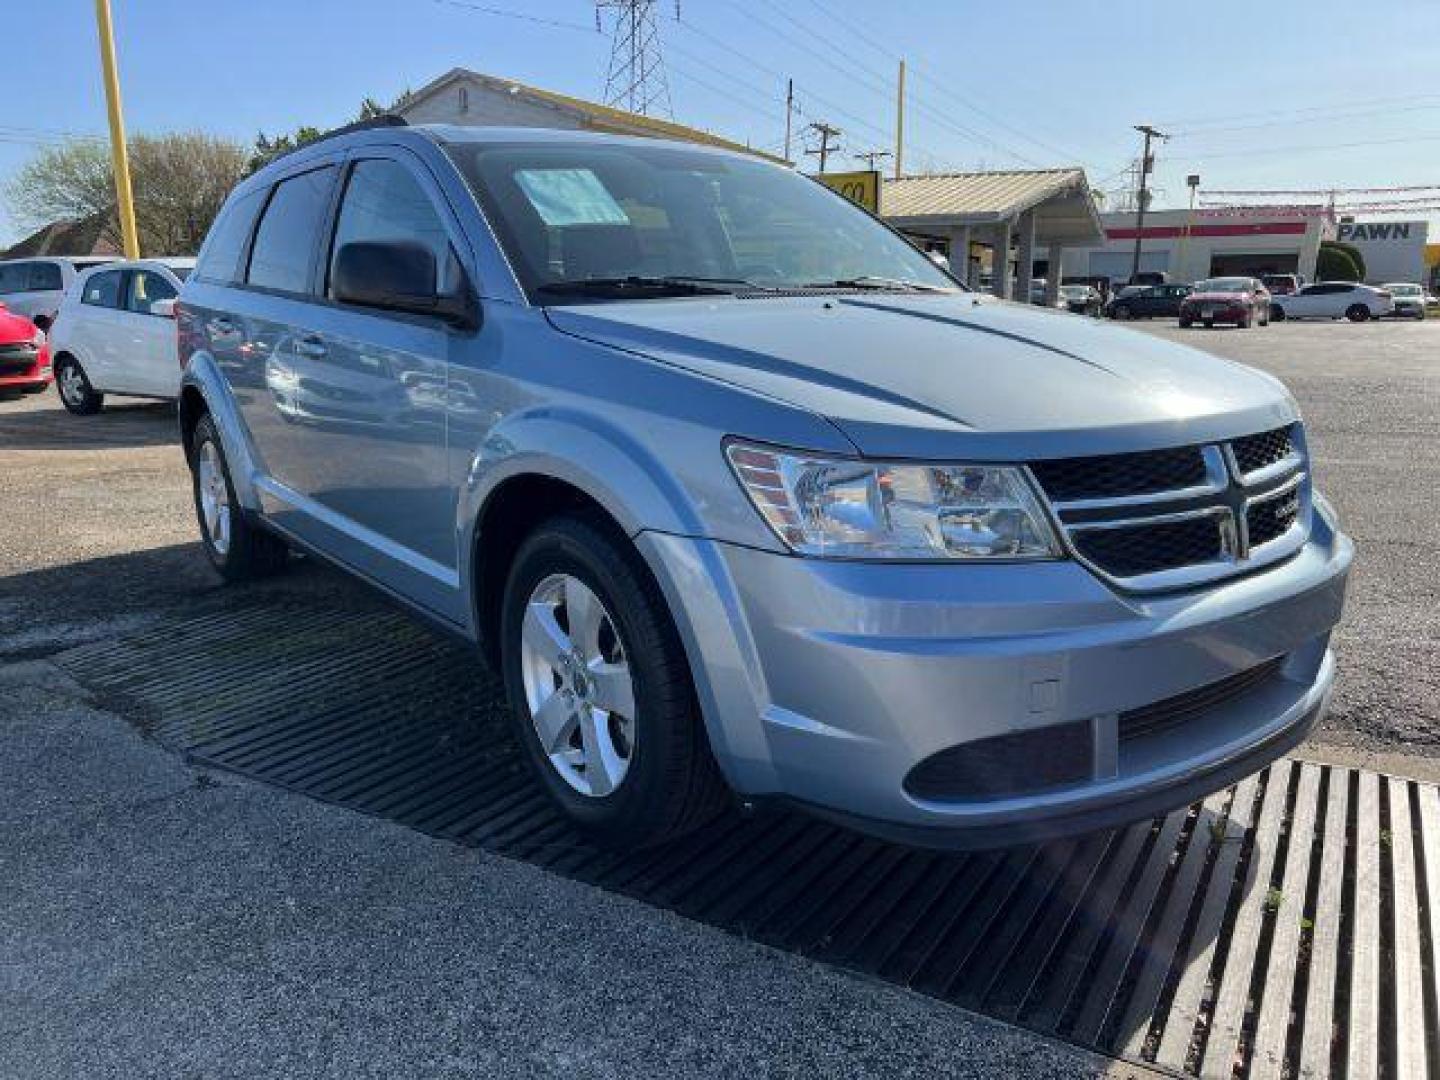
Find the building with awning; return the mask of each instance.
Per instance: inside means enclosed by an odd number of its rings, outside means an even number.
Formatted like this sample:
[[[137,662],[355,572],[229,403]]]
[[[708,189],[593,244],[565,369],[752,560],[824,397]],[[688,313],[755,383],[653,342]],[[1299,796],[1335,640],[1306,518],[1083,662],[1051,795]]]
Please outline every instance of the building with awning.
[[[892,225],[928,247],[948,253],[953,272],[972,285],[978,283],[984,248],[989,247],[993,291],[1004,298],[1011,295],[1012,274],[1016,295],[1027,298],[1037,262],[1043,260],[1048,267],[1060,267],[1066,248],[1093,246],[1105,240],[1091,187],[1082,167],[1054,169],[928,174],[885,179],[880,188],[880,215]],[[1060,273],[1047,273],[1047,295],[1052,303],[1058,293]]]

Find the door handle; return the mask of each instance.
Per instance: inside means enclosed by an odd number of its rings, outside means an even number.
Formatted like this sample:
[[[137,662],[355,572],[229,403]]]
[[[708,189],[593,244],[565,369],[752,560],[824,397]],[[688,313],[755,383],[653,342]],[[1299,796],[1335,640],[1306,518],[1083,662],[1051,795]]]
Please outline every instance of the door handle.
[[[298,355],[309,358],[320,358],[325,356],[327,352],[326,345],[317,337],[310,336],[296,340],[294,348]]]

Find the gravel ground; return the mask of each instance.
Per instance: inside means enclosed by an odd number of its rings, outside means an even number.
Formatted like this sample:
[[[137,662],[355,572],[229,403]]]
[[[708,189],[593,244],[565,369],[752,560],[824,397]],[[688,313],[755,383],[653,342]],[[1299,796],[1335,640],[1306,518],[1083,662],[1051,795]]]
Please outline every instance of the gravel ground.
[[[1440,319],[1416,323],[1286,323],[1249,331],[1191,329],[1155,326],[1153,332],[1262,368],[1282,378],[1298,398],[1304,413],[1319,486],[1338,507],[1344,527],[1358,545],[1345,616],[1336,643],[1340,674],[1333,706],[1315,741],[1323,754],[1330,746],[1354,753],[1330,755],[1432,780],[1437,762],[1427,761],[1408,768],[1404,757],[1440,759]]]

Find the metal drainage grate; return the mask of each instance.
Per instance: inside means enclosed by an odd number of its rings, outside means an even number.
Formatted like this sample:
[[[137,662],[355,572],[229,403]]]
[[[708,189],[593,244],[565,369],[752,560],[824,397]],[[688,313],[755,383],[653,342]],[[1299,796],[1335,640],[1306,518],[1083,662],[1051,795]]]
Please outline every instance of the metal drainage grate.
[[[1204,1077],[1440,1075],[1435,944],[1440,913],[1440,792],[1435,787],[1353,770],[1287,760],[1196,806],[1119,831],[991,853],[937,854],[890,845],[799,816],[727,817],[675,845],[626,856],[593,849],[550,810],[511,745],[500,692],[469,655],[386,608],[301,605],[283,601],[150,627],[140,636],[73,649],[57,661],[165,744],[196,759],[463,843],[485,847],[819,960],[860,971],[1114,1055]]]

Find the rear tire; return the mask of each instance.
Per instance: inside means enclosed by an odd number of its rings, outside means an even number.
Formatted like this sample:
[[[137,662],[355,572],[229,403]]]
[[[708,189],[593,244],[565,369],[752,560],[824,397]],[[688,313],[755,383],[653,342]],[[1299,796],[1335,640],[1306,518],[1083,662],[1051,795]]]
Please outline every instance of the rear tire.
[[[1356,323],[1364,322],[1370,319],[1371,315],[1369,309],[1365,305],[1356,303],[1346,309],[1345,316],[1349,321]]]
[[[1269,317],[1271,321],[1282,322],[1287,318],[1284,307],[1272,304]]]
[[[724,806],[728,792],[708,745],[685,652],[663,596],[634,549],[596,516],[566,515],[544,522],[522,543],[509,572],[500,617],[502,669],[518,737],[531,768],[558,809],[600,845],[615,848],[637,848],[673,839],[704,824]]]
[[[92,415],[99,412],[103,405],[104,395],[94,389],[83,368],[75,358],[67,355],[59,359],[54,368],[55,383],[63,405],[71,413],[77,415]]]
[[[1132,317],[1132,313],[1130,308],[1125,305],[1118,305],[1113,310],[1113,318],[1119,321],[1129,321]]]
[[[211,417],[207,414],[196,423],[191,444],[192,489],[203,548],[213,567],[227,582],[239,582],[274,575],[287,564],[288,548],[283,540],[253,523],[238,502],[218,432]]]

